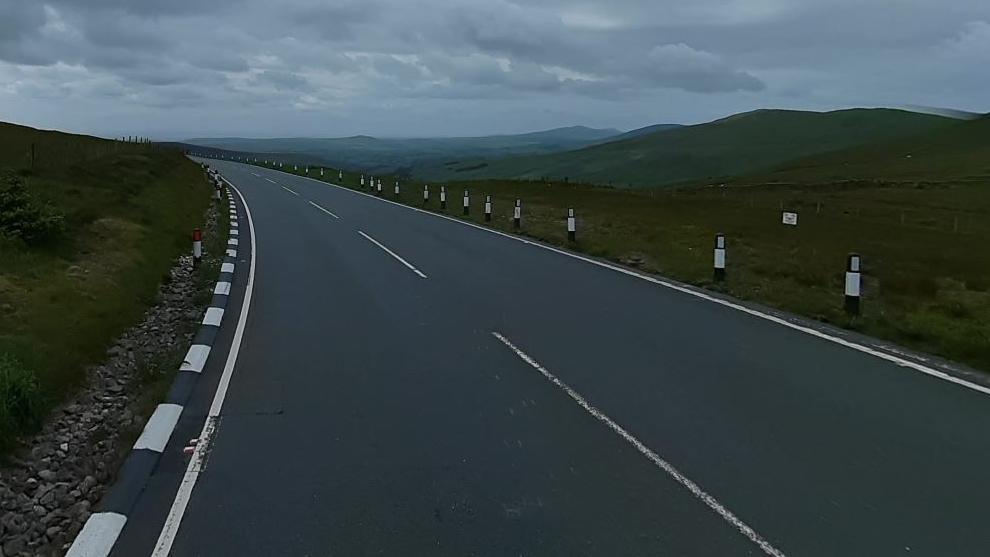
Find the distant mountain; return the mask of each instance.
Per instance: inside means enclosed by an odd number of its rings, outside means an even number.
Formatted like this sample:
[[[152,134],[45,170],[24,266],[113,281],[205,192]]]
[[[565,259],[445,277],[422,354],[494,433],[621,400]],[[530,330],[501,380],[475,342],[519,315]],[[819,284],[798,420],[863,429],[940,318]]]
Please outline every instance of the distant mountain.
[[[990,180],[990,115],[958,122],[937,129],[900,138],[832,151],[788,161],[772,169],[740,177],[731,181],[742,183],[831,183],[858,180],[908,181],[939,181],[973,179]]]
[[[575,150],[550,154],[515,156],[492,160],[442,164],[417,169],[420,178],[435,180],[464,180],[488,178],[540,179],[545,178],[611,184],[617,187],[640,187],[699,180],[714,180],[773,167],[792,159],[854,146],[881,142],[954,125],[959,121],[945,117],[891,109],[852,109],[824,113],[786,110],[761,110],[739,114],[708,123],[650,132]]]
[[[399,171],[411,172],[418,166],[473,159],[523,154],[542,154],[570,150],[597,143],[623,133],[614,129],[598,129],[581,126],[573,126],[521,134],[472,137],[428,138],[377,138],[366,136],[358,136],[339,138],[284,138],[264,139],[242,138],[205,138],[189,139],[184,143],[233,151],[285,155],[292,159],[303,159],[314,164],[324,163],[356,170],[379,173]]]
[[[675,124],[656,124],[632,130],[608,139],[608,142],[634,138],[657,132],[673,130],[684,127],[683,125]]]

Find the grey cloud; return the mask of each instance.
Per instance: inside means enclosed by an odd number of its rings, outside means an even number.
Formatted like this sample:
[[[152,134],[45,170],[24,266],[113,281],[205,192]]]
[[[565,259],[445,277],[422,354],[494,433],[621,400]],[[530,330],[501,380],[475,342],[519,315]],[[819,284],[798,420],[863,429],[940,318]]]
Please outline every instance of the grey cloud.
[[[181,127],[245,125],[236,111],[248,108],[274,114],[257,125],[284,127],[286,134],[325,129],[320,119],[353,126],[345,133],[388,133],[389,121],[402,130],[419,121],[424,132],[484,133],[467,127],[482,123],[493,129],[600,122],[604,125],[632,127],[660,121],[688,122],[760,107],[833,108],[856,104],[926,104],[986,111],[984,94],[990,85],[984,66],[990,51],[990,5],[984,0],[801,0],[437,0],[213,0],[43,0],[0,0],[0,118],[35,114],[47,119],[52,103],[69,111],[78,103],[93,115],[94,127],[140,111],[145,119],[182,136]],[[306,107],[308,118],[292,118],[299,107]],[[101,111],[116,118],[96,118]],[[448,121],[438,115],[459,114]]]

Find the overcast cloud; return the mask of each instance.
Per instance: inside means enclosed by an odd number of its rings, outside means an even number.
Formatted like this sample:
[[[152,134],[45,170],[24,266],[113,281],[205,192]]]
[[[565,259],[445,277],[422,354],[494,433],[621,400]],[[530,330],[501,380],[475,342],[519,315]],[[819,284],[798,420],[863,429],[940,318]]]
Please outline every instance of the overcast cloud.
[[[828,109],[855,106],[933,106],[990,112],[990,2],[983,0],[535,0],[338,0],[0,0],[0,120],[109,136],[135,134],[172,139],[196,136],[339,136],[357,134],[388,136],[476,135],[518,132],[573,124],[629,129],[655,123],[693,123],[761,107]]]

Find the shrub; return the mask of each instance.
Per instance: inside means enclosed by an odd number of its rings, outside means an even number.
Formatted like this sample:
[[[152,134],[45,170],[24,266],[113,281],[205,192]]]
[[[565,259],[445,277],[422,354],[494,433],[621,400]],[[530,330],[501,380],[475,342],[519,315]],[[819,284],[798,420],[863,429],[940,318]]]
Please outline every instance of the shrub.
[[[20,177],[15,174],[8,174],[0,178],[0,234],[10,237],[19,238],[30,244],[41,243],[53,240],[60,236],[64,230],[64,216],[49,206],[38,202],[30,193]]]
[[[12,356],[0,353],[0,446],[8,443],[19,433],[38,427],[43,410],[43,404],[41,390],[35,375]]]

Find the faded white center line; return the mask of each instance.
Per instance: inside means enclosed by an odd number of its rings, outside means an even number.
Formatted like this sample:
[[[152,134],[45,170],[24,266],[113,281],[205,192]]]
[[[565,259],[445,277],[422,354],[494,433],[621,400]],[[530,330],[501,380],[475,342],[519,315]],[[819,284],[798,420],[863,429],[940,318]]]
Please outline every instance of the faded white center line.
[[[396,259],[419,276],[424,279],[428,277],[414,266],[388,248],[359,229],[358,233]]]
[[[593,405],[582,396],[498,332],[492,332],[493,336],[513,351],[518,357],[537,370],[547,379],[562,390],[585,410],[633,446],[641,453],[680,484],[689,490],[691,494],[702,502],[756,545],[767,555],[774,557],[785,557],[784,553],[779,550],[724,506],[713,496],[704,491],[700,486],[686,476]]]
[[[332,217],[336,219],[339,219],[340,217],[332,212],[321,206],[317,204],[312,201],[309,201],[310,204],[320,210],[324,212]]]
[[[299,194],[295,191],[283,185],[280,186],[281,188],[289,192],[294,195],[299,196]]]
[[[266,177],[264,179],[269,182],[275,184],[279,184],[276,181]]]

